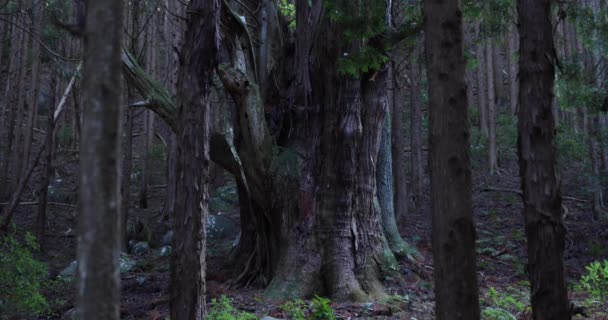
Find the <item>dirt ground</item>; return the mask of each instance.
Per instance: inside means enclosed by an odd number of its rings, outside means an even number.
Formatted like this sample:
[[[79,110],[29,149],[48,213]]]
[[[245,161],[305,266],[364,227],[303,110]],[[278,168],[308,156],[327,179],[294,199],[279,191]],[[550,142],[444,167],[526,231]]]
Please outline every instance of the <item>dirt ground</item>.
[[[485,188],[519,189],[518,173],[514,162],[492,177],[475,169],[474,180],[474,212],[477,226],[478,248],[478,277],[482,310],[505,309],[516,319],[530,319],[528,286],[525,267],[526,250],[521,201],[518,195],[508,192],[483,192]],[[412,210],[399,220],[401,232],[405,239],[417,248],[422,257],[415,262],[400,260],[400,276],[386,279],[388,299],[366,303],[331,303],[338,319],[433,319],[433,273],[430,233],[430,201],[425,195],[419,209]],[[588,301],[588,294],[574,289],[587,265],[592,261],[608,259],[608,221],[593,221],[589,203],[565,201],[568,212],[566,219],[567,233],[565,259],[571,301],[578,306],[585,306],[589,319],[608,319],[608,301]],[[123,319],[168,319],[169,258],[151,254],[133,257],[137,260],[136,268],[131,272],[122,274],[122,300],[121,307]],[[208,300],[225,295],[231,297],[236,308],[261,316],[287,318],[280,307],[285,301],[268,300],[260,288],[231,288],[226,284],[232,275],[225,266],[232,242],[237,234],[220,241],[208,240]],[[76,208],[51,206],[45,251],[37,257],[48,263],[50,276],[54,277],[75,259]],[[134,188],[130,221],[143,220],[152,230],[153,243],[162,237],[169,224],[161,221],[164,188],[151,188],[148,209],[138,208],[136,198],[138,188]],[[73,282],[62,282],[45,293],[53,310],[52,315],[39,319],[67,319],[74,307]],[[61,158],[61,178],[68,179],[63,190],[66,194],[74,193],[77,185],[74,174],[77,170],[77,159],[67,156]],[[20,207],[15,217],[19,229],[31,230],[34,220],[34,207]],[[585,194],[574,185],[563,184],[563,194],[585,198]],[[152,184],[164,184],[163,170],[159,170],[152,179]],[[223,213],[234,219],[238,219],[238,207]]]

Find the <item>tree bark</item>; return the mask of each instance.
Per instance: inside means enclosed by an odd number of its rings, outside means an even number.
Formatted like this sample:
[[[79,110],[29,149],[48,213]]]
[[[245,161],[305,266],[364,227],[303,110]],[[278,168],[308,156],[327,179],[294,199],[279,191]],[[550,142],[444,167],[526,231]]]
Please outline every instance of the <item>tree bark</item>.
[[[435,296],[436,301],[435,312],[436,319],[480,319],[480,313],[476,275],[475,230],[472,215],[472,199],[468,108],[466,96],[465,67],[463,44],[463,26],[460,0],[426,0],[424,5],[427,72],[429,81],[430,132],[429,136],[430,146],[429,162],[431,174],[432,243],[434,262]]]
[[[395,216],[399,221],[403,221],[409,211],[409,197],[407,187],[407,163],[405,150],[406,146],[405,131],[405,106],[404,85],[399,79],[399,72],[396,67],[398,65],[393,61],[392,66],[393,77],[392,79],[393,93],[393,100],[391,116],[391,139],[392,141],[391,148],[393,168],[394,194],[394,203]]]
[[[561,209],[562,202],[555,164],[556,159],[554,118],[552,112],[552,106],[554,75],[554,47],[551,20],[551,0],[518,0],[518,8],[520,43],[520,55],[519,128],[518,149],[521,182],[523,194],[525,226],[528,244],[528,271],[531,284],[531,300],[534,319],[571,319],[570,309],[564,275],[563,257],[565,233]]]
[[[208,212],[209,144],[210,102],[213,73],[216,66],[219,41],[220,0],[195,0],[190,3],[188,10],[187,27],[181,54],[182,59],[178,79],[178,104],[179,124],[177,134],[178,143],[176,185],[177,194],[173,228],[174,234],[173,248],[175,250],[171,258],[170,306],[172,319],[203,320],[206,316],[205,287],[206,257],[206,224]]]
[[[87,1],[86,14],[83,93],[84,97],[82,137],[80,149],[81,153],[80,206],[80,225],[77,254],[78,268],[77,299],[77,317],[81,319],[120,319],[120,286],[119,259],[121,246],[120,191],[120,143],[121,135],[120,120],[122,103],[121,54],[122,20],[122,0],[108,0],[106,1]]]
[[[379,204],[381,223],[389,247],[394,254],[398,256],[405,256],[413,260],[414,253],[412,247],[407,244],[401,236],[397,227],[393,194],[393,167],[391,147],[391,125],[390,121],[391,117],[387,112],[385,123],[382,128],[380,145],[378,155],[376,178],[377,184],[377,196]]]
[[[519,90],[518,81],[518,62],[515,56],[517,52],[517,39],[518,35],[516,27],[511,27],[511,30],[508,35],[508,47],[507,51],[509,66],[510,107],[511,114],[516,116],[517,110],[517,106],[518,88]]]
[[[478,88],[477,92],[479,103],[478,102],[479,114],[479,127],[482,134],[487,137],[489,132],[488,129],[488,97],[486,87],[487,89],[486,64],[485,47],[479,40],[479,27],[477,24],[476,30],[478,41],[476,48],[476,53],[478,62],[477,69],[477,74]]]
[[[35,126],[37,116],[40,86],[41,63],[40,50],[40,42],[32,40],[32,57],[31,84],[31,91],[29,95],[26,124],[24,128],[25,131],[23,153],[21,160],[27,166],[28,162],[29,164],[32,142],[33,130]],[[44,18],[44,14],[46,6],[46,1],[42,0],[36,4],[32,3],[33,32],[38,38],[41,33],[41,22]]]
[[[494,40],[490,38],[486,47],[486,59],[487,65],[486,67],[487,75],[486,79],[488,84],[487,89],[488,96],[487,103],[488,141],[488,162],[491,176],[496,173],[498,169],[498,156],[496,136],[496,107],[495,84],[495,73],[493,60],[495,47]]]
[[[411,82],[410,89],[410,97],[411,111],[410,115],[411,135],[411,171],[412,183],[411,192],[416,208],[420,206],[423,187],[424,175],[422,153],[423,142],[422,135],[422,116],[421,81],[421,75],[420,68],[422,61],[421,57],[423,48],[422,41],[424,39],[420,38],[413,53],[413,58],[410,67],[410,78]]]

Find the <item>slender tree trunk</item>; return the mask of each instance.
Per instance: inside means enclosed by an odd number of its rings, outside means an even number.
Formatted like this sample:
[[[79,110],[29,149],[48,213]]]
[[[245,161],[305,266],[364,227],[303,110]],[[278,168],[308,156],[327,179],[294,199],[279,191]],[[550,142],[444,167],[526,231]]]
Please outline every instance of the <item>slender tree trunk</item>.
[[[410,89],[410,97],[411,111],[410,115],[411,135],[411,171],[412,183],[411,192],[416,208],[420,205],[423,187],[424,177],[422,151],[423,144],[422,133],[422,112],[421,89],[421,72],[420,72],[422,49],[423,51],[422,37],[414,50],[412,62],[410,68],[410,78],[411,82]]]
[[[495,94],[496,104],[501,105],[504,100],[505,102],[505,92],[503,76],[502,69],[502,62],[500,36],[496,36],[491,40],[492,63],[493,74],[494,80]]]
[[[377,195],[379,203],[382,227],[390,248],[393,253],[398,256],[408,256],[412,258],[412,249],[402,238],[397,227],[395,212],[393,193],[393,167],[391,147],[391,125],[390,121],[391,117],[387,112],[385,123],[382,129],[380,146],[378,156],[376,177],[377,185]]]
[[[55,123],[54,114],[55,97],[53,97],[51,105],[49,109],[47,120],[47,129],[45,139],[45,146],[44,157],[42,160],[43,165],[42,170],[42,177],[39,189],[39,202],[36,223],[36,235],[41,248],[44,249],[46,243],[45,238],[47,218],[48,188],[52,173],[53,172],[52,161],[54,138]],[[54,79],[52,84],[56,84],[56,80]]]
[[[465,67],[463,44],[463,28],[461,2],[456,0],[426,0],[424,5],[427,72],[429,83],[430,132],[429,137],[430,145],[429,162],[431,174],[432,232],[436,306],[435,319],[480,319],[480,314],[476,274],[475,231],[472,214],[472,201],[468,106],[466,98]]]
[[[148,207],[147,199],[148,197],[148,179],[150,174],[149,169],[150,160],[149,156],[150,152],[150,140],[149,138],[151,131],[153,135],[152,121],[151,116],[153,116],[152,112],[148,110],[144,110],[143,117],[143,123],[144,129],[142,138],[143,142],[141,150],[141,181],[139,193],[139,207],[144,209]]]
[[[163,218],[173,217],[175,211],[176,191],[176,174],[177,140],[174,133],[170,132],[168,140],[167,173],[167,184],[165,200],[165,204],[163,210]],[[169,30],[170,34],[169,39],[171,39],[171,46],[175,48],[182,48],[183,36],[181,31],[184,24],[180,16],[185,14],[185,4],[181,2],[168,0],[168,9],[176,15],[171,17],[171,21]],[[179,58],[177,53],[174,49],[169,55],[169,70],[168,75],[169,91],[172,95],[176,95],[177,79],[177,74]]]
[[[15,107],[17,112],[15,128],[15,134],[12,153],[14,158],[13,161],[14,166],[13,171],[15,176],[12,186],[15,187],[19,178],[23,165],[22,158],[24,146],[24,139],[25,127],[23,126],[27,110],[27,106],[25,103],[26,93],[26,79],[28,68],[28,56],[31,51],[32,42],[30,37],[25,31],[21,30],[21,35],[20,39],[21,43],[19,72],[19,78],[15,92],[17,95],[17,104]]]
[[[32,143],[33,130],[35,126],[37,115],[40,86],[41,63],[40,54],[40,45],[38,41],[32,40],[32,60],[31,83],[31,87],[28,101],[27,120],[24,128],[25,132],[23,154],[21,160],[26,166],[29,162]],[[46,2],[44,0],[33,6],[32,17],[34,22],[33,29],[34,34],[39,37],[41,29],[41,22],[44,17],[44,13],[46,6]]]
[[[209,145],[210,103],[212,79],[217,57],[219,36],[220,5],[218,0],[193,0],[188,9],[188,25],[181,54],[181,61],[178,85],[178,105],[179,113],[177,171],[177,192],[174,223],[174,252],[171,258],[171,299],[170,303],[172,319],[201,320],[206,317],[205,292],[205,283],[206,261],[205,257],[206,241],[206,222],[208,213]]]
[[[517,115],[517,107],[518,103],[517,99],[519,86],[518,85],[518,61],[515,55],[517,54],[517,39],[518,35],[516,27],[511,27],[511,30],[508,35],[508,46],[507,53],[509,65],[509,70],[510,104],[510,110],[512,115]]]
[[[487,103],[488,141],[488,162],[491,175],[497,173],[498,167],[498,156],[496,136],[496,107],[495,84],[495,79],[494,75],[495,73],[493,60],[494,56],[494,40],[490,38],[486,47],[486,59],[487,65],[486,69],[487,73],[487,88],[488,98]]]
[[[392,81],[393,89],[393,111],[391,114],[391,137],[392,141],[391,148],[393,168],[394,194],[394,205],[395,215],[399,221],[403,221],[409,211],[409,197],[407,187],[407,180],[406,159],[405,146],[406,148],[404,121],[405,105],[404,88],[399,78],[398,70],[396,70],[394,62],[392,66],[393,77]]]
[[[120,120],[122,104],[121,50],[122,24],[122,0],[107,0],[105,1],[87,1],[86,14],[83,93],[84,99],[82,137],[80,150],[81,154],[80,207],[80,228],[78,238],[78,259],[77,310],[79,319],[120,319],[120,288],[119,259],[121,246],[120,191],[120,147],[121,131]]]
[[[563,262],[565,231],[561,212],[562,202],[559,182],[556,171],[555,136],[554,118],[552,112],[552,105],[554,77],[554,54],[553,33],[550,17],[552,0],[518,0],[518,7],[520,42],[520,57],[519,128],[518,149],[521,184],[523,192],[525,227],[528,244],[528,271],[531,284],[531,299],[534,320],[549,319],[554,320],[571,319],[570,308],[565,281]]]
[[[488,126],[488,97],[486,88],[487,88],[486,66],[486,58],[484,45],[482,43],[478,43],[476,47],[477,48],[476,52],[478,61],[477,72],[478,88],[477,93],[479,101],[479,127],[482,134],[488,137],[489,133]]]
[[[121,214],[122,228],[121,233],[123,241],[122,245],[124,250],[128,248],[127,228],[130,208],[131,192],[131,181],[133,158],[133,136],[132,138],[134,112],[132,108],[126,108],[123,112],[125,134],[123,134],[123,159],[121,189]],[[128,87],[126,92],[127,101],[129,96],[131,96],[131,91]]]

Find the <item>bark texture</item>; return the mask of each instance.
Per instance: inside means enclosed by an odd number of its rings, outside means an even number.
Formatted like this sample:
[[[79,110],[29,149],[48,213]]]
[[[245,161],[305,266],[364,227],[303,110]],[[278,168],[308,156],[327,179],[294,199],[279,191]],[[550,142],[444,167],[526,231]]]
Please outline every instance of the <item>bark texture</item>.
[[[519,133],[518,144],[521,184],[523,192],[525,228],[528,244],[528,272],[531,284],[531,299],[534,320],[549,319],[554,320],[571,319],[570,309],[565,282],[563,260],[565,229],[562,219],[560,185],[556,172],[555,133],[554,118],[552,112],[552,106],[554,75],[554,47],[551,20],[551,0],[518,0],[518,8],[520,43],[520,82],[518,124]]]
[[[423,49],[423,39],[419,38],[415,49],[413,53],[413,58],[410,67],[410,97],[411,111],[410,115],[411,135],[411,173],[412,181],[411,193],[414,200],[414,204],[418,207],[420,203],[424,183],[423,157],[422,118],[421,80],[421,74],[420,70],[422,61],[421,57]]]
[[[216,65],[219,40],[219,20],[220,8],[218,0],[193,0],[188,9],[188,25],[181,53],[182,57],[178,79],[178,118],[177,139],[178,143],[175,210],[173,230],[175,235],[173,243],[174,252],[171,258],[170,306],[172,319],[201,320],[206,318],[205,292],[206,244],[206,222],[208,213],[209,143],[209,116],[212,78]]]
[[[429,137],[430,147],[431,192],[432,202],[432,240],[434,264],[436,311],[436,319],[463,319],[471,320],[480,318],[476,272],[475,231],[472,215],[471,175],[468,108],[465,79],[465,64],[463,46],[463,30],[462,13],[459,0],[426,0],[424,5],[427,70],[429,82],[430,133]]]
[[[108,0],[106,1],[87,1],[85,37],[85,50],[83,92],[84,98],[82,136],[80,151],[81,156],[80,207],[80,228],[78,238],[78,267],[77,303],[78,319],[120,319],[120,291],[119,258],[121,245],[120,238],[121,223],[120,216],[120,142],[121,134],[120,125],[122,88],[121,67],[122,8],[123,0]]]

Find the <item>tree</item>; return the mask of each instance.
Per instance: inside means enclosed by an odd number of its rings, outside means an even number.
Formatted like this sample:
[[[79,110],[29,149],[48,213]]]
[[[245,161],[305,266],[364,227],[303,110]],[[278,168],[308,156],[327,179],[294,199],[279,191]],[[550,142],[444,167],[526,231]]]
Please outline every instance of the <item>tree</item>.
[[[531,284],[531,299],[534,319],[571,319],[564,274],[563,259],[565,231],[561,212],[562,202],[560,191],[560,184],[556,173],[555,132],[554,117],[552,111],[555,53],[551,20],[551,0],[518,0],[518,10],[520,41],[520,59],[519,66],[520,82],[519,99],[518,150],[521,184],[523,193],[525,228],[528,243],[528,271]]]
[[[177,151],[176,198],[173,229],[175,235],[173,242],[174,253],[171,258],[171,297],[170,306],[172,319],[203,320],[206,315],[205,293],[206,243],[206,224],[208,212],[209,146],[209,121],[211,90],[214,71],[217,65],[217,56],[219,41],[219,33],[220,9],[219,0],[193,0],[188,9],[188,20],[184,43],[180,54],[182,58],[179,71],[177,88],[178,108]]]
[[[84,95],[82,137],[80,149],[81,168],[80,191],[80,225],[77,258],[79,268],[77,292],[78,319],[119,319],[120,293],[119,258],[121,245],[120,194],[120,147],[121,131],[120,126],[122,86],[121,75],[122,0],[87,1],[86,14],[83,95]]]
[[[396,269],[396,262],[385,238],[374,203],[376,186],[376,169],[381,130],[386,113],[386,56],[384,52],[394,44],[418,31],[417,27],[392,31],[385,28],[385,1],[367,0],[356,4],[343,0],[327,4],[297,0],[296,7],[295,43],[289,43],[280,35],[289,25],[281,19],[269,23],[265,42],[270,49],[264,60],[253,45],[260,35],[249,31],[243,21],[257,21],[248,13],[241,19],[226,2],[222,2],[222,17],[223,45],[218,74],[225,90],[232,96],[234,106],[227,105],[221,112],[235,112],[225,129],[211,133],[210,158],[235,175],[239,188],[242,227],[240,241],[233,255],[240,271],[234,282],[238,284],[266,286],[270,296],[309,296],[320,292],[339,300],[364,300],[384,294],[381,278]],[[148,105],[173,128],[180,128],[174,105],[159,88],[144,79],[126,54],[124,60],[129,80],[150,98]],[[267,104],[276,108],[281,126],[272,135],[264,113]],[[279,17],[271,0],[264,4],[269,12],[268,17]],[[268,79],[261,78],[258,65],[266,63]],[[273,64],[284,59],[293,59],[297,68],[290,68],[291,64]],[[284,46],[294,46],[296,51],[284,50]]]
[[[465,79],[465,64],[463,46],[463,27],[461,5],[459,0],[428,0],[424,2],[425,28],[425,43],[429,92],[430,128],[429,140],[430,144],[429,161],[431,176],[432,228],[436,308],[435,315],[437,319],[479,319],[480,315],[476,277],[475,240],[475,228],[472,217],[471,175],[468,109]]]

